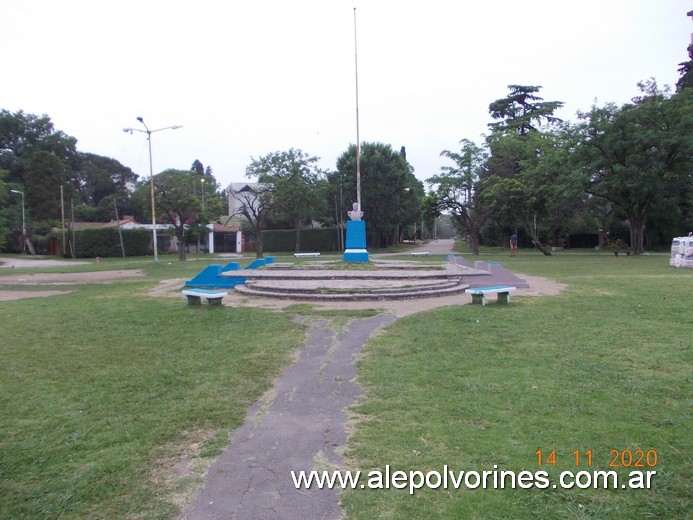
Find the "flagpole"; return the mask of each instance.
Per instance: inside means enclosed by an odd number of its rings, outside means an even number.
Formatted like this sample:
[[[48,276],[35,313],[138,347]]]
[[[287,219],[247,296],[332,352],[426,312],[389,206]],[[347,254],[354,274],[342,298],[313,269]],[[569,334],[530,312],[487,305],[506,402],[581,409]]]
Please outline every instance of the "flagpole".
[[[356,97],[356,170],[357,192],[357,211],[361,211],[361,190],[360,167],[360,146],[359,123],[359,113],[358,90],[358,69],[357,46],[356,19],[356,9],[354,6],[354,39],[355,61],[355,75]]]

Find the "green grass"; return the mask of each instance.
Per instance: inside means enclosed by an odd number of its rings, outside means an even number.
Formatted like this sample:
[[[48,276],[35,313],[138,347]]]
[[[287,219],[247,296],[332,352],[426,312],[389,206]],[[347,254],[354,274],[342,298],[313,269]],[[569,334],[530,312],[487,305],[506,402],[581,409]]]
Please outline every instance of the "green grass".
[[[406,490],[360,490],[347,493],[342,500],[349,519],[396,518],[689,518],[692,479],[691,392],[692,388],[691,355],[693,272],[668,267],[668,255],[616,258],[611,255],[561,253],[550,257],[525,252],[512,259],[505,253],[486,254],[483,259],[500,262],[513,271],[551,278],[569,286],[561,296],[514,297],[511,305],[466,306],[429,311],[400,320],[369,343],[359,366],[359,376],[368,396],[353,410],[359,419],[347,449],[348,467],[366,472],[375,469],[442,471],[444,465],[455,470],[539,470],[535,452],[557,450],[558,465],[541,467],[555,478],[563,470],[609,469],[610,450],[658,450],[657,470],[652,490],[492,490],[421,490],[411,497]],[[592,450],[594,467],[575,467],[573,451]]]
[[[0,317],[3,332],[0,342],[0,505],[0,518],[169,518],[176,514],[166,482],[173,464],[188,452],[191,442],[202,442],[201,456],[216,455],[228,441],[227,433],[244,422],[247,407],[262,395],[302,341],[304,331],[286,315],[255,309],[188,307],[184,299],[148,297],[146,293],[159,279],[194,276],[202,267],[196,262],[154,264],[143,259],[105,261],[98,269],[134,267],[147,270],[148,279],[69,287],[75,291],[67,296],[0,302]]]
[[[455,470],[538,470],[535,452],[556,450],[559,462],[551,473],[574,468],[571,452],[592,450],[596,469],[606,468],[610,450],[656,449],[660,456],[653,490],[420,490],[412,497],[404,490],[358,490],[342,497],[348,518],[687,518],[692,480],[691,399],[691,352],[693,271],[669,268],[667,255],[614,258],[611,254],[561,252],[549,258],[527,250],[512,258],[503,250],[486,250],[481,259],[500,262],[514,272],[546,277],[568,285],[560,296],[514,297],[511,305],[464,306],[438,309],[401,319],[370,341],[359,364],[359,379],[369,392],[353,412],[359,416],[347,449],[346,466],[356,469],[442,470],[444,464]],[[67,296],[0,302],[0,518],[171,518],[177,514],[174,496],[187,482],[171,480],[173,463],[191,453],[208,461],[227,444],[229,431],[243,423],[248,405],[260,398],[303,340],[304,328],[290,320],[295,314],[328,319],[340,328],[350,319],[374,315],[372,310],[336,313],[298,304],[281,313],[249,308],[189,308],[183,298],[153,298],[146,293],[162,279],[194,277],[207,264],[231,261],[211,255],[183,263],[163,255],[157,265],[149,259],[107,259],[79,270],[143,269],[148,276],[106,284],[55,286],[74,290]],[[36,270],[0,270],[0,288],[3,277]]]

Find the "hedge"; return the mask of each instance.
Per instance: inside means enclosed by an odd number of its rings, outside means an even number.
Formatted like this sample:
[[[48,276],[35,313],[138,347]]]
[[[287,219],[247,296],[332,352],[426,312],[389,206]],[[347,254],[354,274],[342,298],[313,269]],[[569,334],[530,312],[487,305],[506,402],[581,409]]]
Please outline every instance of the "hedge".
[[[98,255],[102,257],[118,257],[122,256],[119,233],[117,229],[111,228],[88,228],[75,231],[75,249],[76,257],[83,258],[92,258]],[[129,230],[122,230],[123,244],[126,256],[143,256],[151,254],[151,232],[145,229],[133,229]],[[71,257],[72,232],[67,232],[66,237],[68,243],[66,249],[67,254]],[[60,241],[62,237],[59,233],[54,236]]]
[[[302,251],[340,251],[337,232],[337,228],[334,227],[330,228],[312,228],[302,229],[300,238]],[[295,251],[296,233],[295,229],[290,230],[266,230],[262,232],[263,248],[264,252],[280,252]]]

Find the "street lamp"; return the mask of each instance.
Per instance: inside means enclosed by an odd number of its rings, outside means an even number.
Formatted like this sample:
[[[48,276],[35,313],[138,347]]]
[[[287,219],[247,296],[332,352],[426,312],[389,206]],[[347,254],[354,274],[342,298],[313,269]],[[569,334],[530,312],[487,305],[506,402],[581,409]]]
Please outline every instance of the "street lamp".
[[[142,117],[137,117],[138,121],[143,124],[145,130],[134,128],[124,128],[123,131],[131,134],[135,131],[146,133],[148,142],[149,154],[150,178],[150,190],[151,202],[152,224],[153,245],[154,255],[154,261],[158,263],[157,235],[156,226],[155,197],[153,175],[152,155],[151,138],[151,134],[157,132],[164,130],[171,129],[175,130],[182,127],[179,125],[175,125],[154,130],[150,130],[144,122]]]
[[[24,192],[19,190],[11,189],[11,193],[21,194],[22,208],[22,252],[24,253],[26,250],[26,237],[25,214]]]
[[[202,210],[204,213],[205,207],[205,201],[204,197],[205,193],[204,191],[205,183],[205,179],[203,178],[201,178],[201,196]]]

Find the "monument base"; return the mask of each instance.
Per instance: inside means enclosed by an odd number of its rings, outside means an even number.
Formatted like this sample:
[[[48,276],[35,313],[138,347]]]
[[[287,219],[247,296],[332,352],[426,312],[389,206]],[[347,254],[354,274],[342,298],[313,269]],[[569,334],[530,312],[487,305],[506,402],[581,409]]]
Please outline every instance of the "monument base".
[[[348,262],[356,263],[369,261],[369,252],[365,249],[346,249],[343,254],[343,261]]]
[[[362,220],[347,221],[346,234],[346,248],[343,254],[343,261],[348,262],[369,262],[369,254],[366,248],[366,233],[365,222]]]

